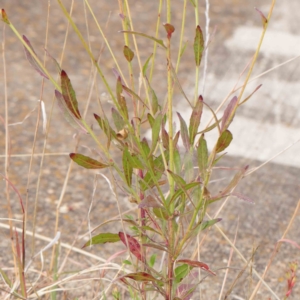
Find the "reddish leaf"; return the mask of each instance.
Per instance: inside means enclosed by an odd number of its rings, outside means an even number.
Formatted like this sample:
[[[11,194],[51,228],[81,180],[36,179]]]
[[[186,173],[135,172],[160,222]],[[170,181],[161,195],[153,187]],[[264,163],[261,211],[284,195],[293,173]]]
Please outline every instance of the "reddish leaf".
[[[47,79],[49,79],[49,78],[44,72],[40,66],[37,62],[36,60],[24,45],[24,49],[26,58],[34,69],[43,77]],[[37,56],[30,42],[25,35],[23,35],[23,39],[24,41],[36,56]]]
[[[78,120],[68,108],[64,99],[62,95],[59,91],[55,90],[55,94],[57,101],[59,107],[64,117],[69,124],[74,128],[78,130],[78,129],[84,132],[85,133],[87,133],[87,131],[83,125],[82,124],[80,120]]]
[[[87,169],[100,169],[105,168],[111,166],[103,163],[84,155],[76,153],[70,153],[70,158],[79,165]]]
[[[255,10],[260,14],[262,22],[263,27],[265,27],[267,25],[268,21],[266,17],[264,15],[259,9],[255,7]]]
[[[203,99],[201,95],[200,95],[196,104],[195,107],[194,107],[190,118],[189,131],[190,144],[193,145],[194,145],[194,141],[197,134],[198,128],[200,124],[202,114],[203,106]]]
[[[93,237],[87,242],[86,242],[82,248],[84,248],[91,245],[99,244],[112,243],[120,241],[120,238],[118,234],[108,233],[101,233]]]
[[[134,53],[129,47],[125,45],[123,49],[123,53],[125,57],[128,62],[131,62],[134,57]]]
[[[9,25],[10,23],[7,15],[4,9],[1,10],[2,19],[5,23]]]
[[[141,247],[138,241],[134,238],[127,234],[126,235],[122,232],[119,232],[119,236],[121,240],[124,244],[127,248],[128,246],[129,251],[141,261],[142,261],[142,258]],[[127,240],[126,238],[127,236]]]
[[[221,135],[218,140],[217,142],[216,151],[217,153],[221,152],[227,148],[230,144],[233,138],[231,132],[229,130],[225,130]]]
[[[228,128],[233,119],[234,114],[237,104],[238,99],[236,96],[232,98],[232,99],[226,108],[223,115],[222,119],[221,128],[221,132]]]
[[[116,90],[117,98],[118,102],[123,113],[126,118],[128,119],[128,111],[126,101],[124,96],[122,94],[122,90],[123,92],[121,77],[119,76],[117,80]]]
[[[172,34],[175,30],[174,26],[168,23],[164,23],[163,26],[164,26],[167,33],[168,38],[170,39],[172,35]]]
[[[62,94],[67,106],[70,111],[77,119],[81,119],[81,117],[80,113],[78,109],[78,103],[77,101],[75,92],[73,88],[70,80],[67,74],[63,69],[61,72],[61,82]]]
[[[196,29],[196,31],[194,41],[194,54],[195,58],[196,66],[200,66],[201,61],[202,57],[203,49],[204,51],[204,40],[202,31],[199,25],[198,25]]]
[[[230,193],[232,190],[239,182],[243,177],[249,166],[248,165],[246,166],[237,172],[226,188],[223,190],[221,194],[224,195]]]
[[[190,142],[189,138],[188,131],[186,123],[182,117],[181,117],[180,113],[177,113],[178,116],[180,121],[180,129],[181,137],[183,142],[184,148],[185,146],[186,151],[189,151],[190,147]]]
[[[134,273],[131,273],[124,276],[122,277],[124,277],[132,279],[136,281],[143,282],[156,281],[156,279],[151,275],[145,272],[138,272]]]
[[[187,259],[179,259],[181,260],[177,260],[177,263],[183,263],[188,265],[192,267],[196,267],[201,268],[201,269],[206,271],[215,276],[217,275],[212,271],[210,269],[208,265],[202,262],[198,261],[191,260]]]
[[[141,208],[157,207],[161,207],[160,203],[151,195],[149,195],[143,199],[139,204],[138,207]]]

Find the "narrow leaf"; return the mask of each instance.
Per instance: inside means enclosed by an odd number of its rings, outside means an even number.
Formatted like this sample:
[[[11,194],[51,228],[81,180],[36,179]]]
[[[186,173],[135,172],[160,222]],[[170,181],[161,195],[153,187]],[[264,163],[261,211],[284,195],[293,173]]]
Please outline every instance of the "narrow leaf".
[[[128,247],[129,251],[140,260],[142,261],[142,258],[141,247],[139,243],[136,239],[131,236],[127,234],[126,235],[122,232],[119,232],[119,236],[121,240],[126,247]]]
[[[71,113],[75,114],[74,115],[77,119],[81,119],[81,117],[80,113],[78,109],[78,103],[77,101],[75,92],[73,88],[70,80],[67,74],[63,69],[61,72],[61,82],[62,94],[67,106]]]
[[[169,219],[169,215],[166,209],[162,207],[163,208],[155,208],[157,207],[153,208],[153,211],[154,215],[160,219],[167,220]]]
[[[130,156],[128,149],[125,147],[123,152],[123,156],[122,160],[123,164],[123,169],[126,180],[128,186],[131,187],[132,182],[132,178],[133,168],[129,161],[128,156]]]
[[[134,53],[129,47],[125,45],[123,49],[123,53],[125,57],[128,62],[131,62],[134,57]]]
[[[265,28],[266,24],[267,26],[268,20],[262,12],[262,11],[255,7],[255,10],[260,14],[262,22],[263,28]]]
[[[152,144],[150,152],[151,154],[154,151],[157,146],[157,144],[159,136],[162,120],[162,116],[160,113],[156,118],[153,124],[152,129]]]
[[[143,282],[156,281],[156,279],[151,275],[145,272],[137,272],[135,273],[131,273],[124,276],[123,277],[129,278],[139,282]]]
[[[153,56],[153,52],[148,58],[143,66],[142,71],[143,77],[147,76],[146,75],[146,72],[150,61]]]
[[[36,60],[24,45],[24,49],[26,58],[34,69],[43,77],[47,79],[49,79],[49,78],[44,72],[40,66],[37,62]],[[37,56],[30,42],[25,35],[23,35],[23,39],[24,41],[36,56]]]
[[[140,208],[161,207],[161,204],[151,195],[149,195],[143,199],[139,204],[138,207]]]
[[[184,177],[186,181],[187,182],[191,182],[194,178],[194,169],[193,154],[193,150],[191,147],[190,151],[186,152],[184,155],[184,164],[183,168],[184,172]]]
[[[96,160],[78,153],[70,153],[70,158],[79,165],[87,169],[100,169],[105,168],[110,166],[110,165],[102,163],[102,162]]]
[[[214,219],[206,221],[201,223],[199,227],[199,231],[202,231],[208,228],[221,221],[223,219],[219,218],[216,218],[218,219]]]
[[[228,128],[233,119],[234,113],[237,106],[237,103],[238,99],[236,96],[232,98],[232,99],[226,108],[223,115],[221,125],[221,132]]]
[[[190,144],[193,145],[194,145],[195,138],[197,134],[198,128],[200,124],[203,108],[203,99],[201,95],[200,95],[196,104],[194,108],[193,109],[190,119],[189,128],[189,132]]]
[[[174,271],[175,275],[175,282],[178,283],[182,281],[188,274],[190,272],[190,268],[187,264],[183,264],[183,265],[176,267]]]
[[[93,237],[87,242],[86,242],[82,248],[86,248],[85,247],[98,244],[113,243],[120,241],[120,238],[118,234],[108,233],[102,233]]]
[[[236,188],[236,186],[243,177],[249,166],[247,165],[237,172],[226,188],[222,190],[221,194],[223,195],[226,194],[230,193],[235,186]]]
[[[204,178],[207,172],[208,156],[208,152],[207,143],[204,137],[204,134],[202,134],[199,140],[199,143],[197,149],[197,158],[199,170],[202,177],[203,178]]]
[[[147,105],[145,103],[140,97],[140,96],[136,94],[136,93],[126,86],[124,85],[122,85],[123,89],[132,96],[138,100],[146,107],[149,109]]]
[[[71,126],[77,130],[80,130],[84,132],[85,133],[87,133],[87,131],[79,119],[77,119],[67,106],[65,101],[62,95],[59,91],[55,90],[55,94],[57,101],[57,103],[65,119]]]
[[[202,262],[193,260],[185,259],[184,259],[177,260],[177,263],[183,263],[188,265],[192,267],[196,267],[200,268],[205,271],[206,271],[215,276],[217,276],[215,275],[217,274],[210,270],[210,269],[208,265]]]
[[[121,77],[119,76],[117,80],[116,91],[118,103],[126,119],[128,120],[128,110],[125,98],[122,94],[123,89],[122,84]]]
[[[132,31],[122,30],[124,31],[121,31],[119,32],[126,33],[142,36],[152,40],[156,42],[164,48],[166,49],[166,47],[163,42],[163,40],[159,39],[156,38],[145,34],[140,32]]]
[[[182,177],[178,175],[173,173],[172,171],[168,170],[167,171],[172,177],[179,187],[182,187],[186,185],[186,183],[184,179]]]
[[[196,8],[195,0],[190,0],[191,4],[195,7],[193,8]]]
[[[7,15],[4,9],[1,10],[2,19],[5,23],[9,25],[10,23]]]
[[[45,51],[48,57],[50,57],[56,66],[57,69],[59,74],[60,74],[62,70],[59,64],[55,58],[49,53],[47,49],[45,49]]]
[[[196,29],[196,31],[194,41],[194,53],[196,66],[200,66],[201,61],[202,57],[202,55],[204,48],[204,40],[202,31],[200,26],[198,25]]]
[[[186,123],[182,117],[181,117],[180,113],[177,112],[178,118],[179,116],[180,124],[180,129],[181,137],[183,142],[184,148],[185,146],[186,151],[189,151],[190,147],[190,142],[189,138],[188,131]]]
[[[225,130],[221,135],[218,140],[217,143],[216,149],[216,153],[222,152],[224,150],[229,146],[233,138],[231,132],[229,130]]]
[[[121,131],[125,126],[125,123],[122,117],[118,111],[114,108],[112,108],[112,115],[115,126],[117,130],[117,131]]]

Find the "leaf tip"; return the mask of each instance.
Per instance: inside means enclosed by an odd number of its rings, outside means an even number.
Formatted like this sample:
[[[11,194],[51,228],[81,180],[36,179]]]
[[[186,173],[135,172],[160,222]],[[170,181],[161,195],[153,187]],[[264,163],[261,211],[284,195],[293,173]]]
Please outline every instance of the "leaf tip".
[[[6,13],[5,9],[1,9],[2,20],[7,24],[10,25],[10,22]]]

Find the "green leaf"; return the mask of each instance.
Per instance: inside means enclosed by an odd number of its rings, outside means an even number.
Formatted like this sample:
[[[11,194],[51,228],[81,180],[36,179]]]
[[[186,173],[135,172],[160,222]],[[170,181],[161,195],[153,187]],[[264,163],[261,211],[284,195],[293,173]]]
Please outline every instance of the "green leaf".
[[[196,5],[195,0],[190,0],[191,4],[195,7],[193,8],[196,8]]]
[[[181,259],[176,261],[178,262],[176,263],[183,263],[189,265],[191,267],[195,267],[200,268],[205,271],[215,276],[217,276],[215,275],[217,274],[210,270],[210,269],[208,265],[202,262],[188,259]]]
[[[122,85],[122,86],[124,90],[135,98],[137,99],[145,106],[149,109],[147,105],[145,103],[139,96],[140,95],[138,95],[133,91],[129,88],[124,85]]]
[[[176,283],[180,283],[189,273],[190,272],[190,268],[187,264],[183,264],[183,265],[176,267],[174,273],[175,271],[175,281]]]
[[[159,208],[155,207],[154,209],[153,207],[153,212],[155,216],[159,218],[159,219],[168,220],[169,216],[169,215],[166,209],[164,208]]]
[[[150,148],[148,144],[148,142],[146,138],[143,138],[142,142],[141,140],[141,145],[145,156],[148,157],[150,152]]]
[[[149,113],[148,112],[147,117],[148,121],[151,127],[152,128],[155,121],[154,117]]]
[[[208,158],[208,154],[207,143],[204,137],[204,134],[202,134],[199,140],[198,146],[197,149],[197,158],[199,170],[202,177],[203,179],[206,175],[207,171]]]
[[[129,47],[125,45],[123,49],[123,53],[125,57],[128,62],[131,62],[134,57],[134,53]]]
[[[87,133],[87,131],[79,119],[77,119],[67,106],[65,101],[62,95],[59,91],[55,90],[55,94],[57,101],[57,103],[65,119],[71,126],[77,130],[84,131],[82,132]]]
[[[180,59],[182,57],[187,47],[188,43],[187,40],[181,49],[180,52]]]
[[[172,203],[174,201],[183,194],[190,190],[191,189],[192,189],[199,186],[201,184],[198,182],[192,182],[187,184],[186,184],[181,188],[176,191],[171,198],[170,203]]]
[[[101,244],[110,243],[114,243],[120,241],[120,239],[119,234],[107,233],[102,233],[92,237],[87,243],[86,242],[82,248],[84,248],[91,245]]]
[[[128,120],[128,110],[125,98],[122,94],[123,89],[122,84],[121,77],[119,76],[117,80],[116,91],[118,103],[120,107],[120,108],[124,115],[127,120]]]
[[[98,124],[105,134],[107,136],[108,140],[107,144],[107,148],[109,148],[112,137],[116,140],[119,141],[117,138],[116,133],[110,126],[109,122],[105,119],[103,119],[99,116],[96,114],[94,114],[94,116]]]
[[[195,37],[194,42],[194,53],[196,66],[200,66],[201,61],[202,57],[202,55],[204,48],[204,40],[202,31],[200,26],[198,25],[196,29]]]
[[[188,131],[186,123],[182,117],[181,117],[180,113],[177,113],[178,116],[180,121],[180,129],[181,137],[183,142],[184,148],[185,146],[186,151],[189,151],[190,147],[190,142],[189,138]]]
[[[128,149],[125,147],[123,152],[123,156],[122,160],[123,164],[123,169],[126,180],[128,186],[131,187],[132,183],[132,178],[133,168],[128,157],[130,156]]]
[[[61,74],[61,84],[62,94],[67,106],[71,113],[75,114],[74,115],[77,119],[81,119],[81,117],[80,113],[78,109],[78,103],[77,101],[75,92],[73,88],[70,80],[67,74],[64,70],[62,70],[60,76]]]
[[[26,58],[34,69],[43,77],[47,79],[49,79],[49,78],[44,72],[40,66],[37,62],[36,60],[24,45],[24,49]],[[36,56],[37,56],[30,42],[25,35],[23,35],[23,39],[24,41]]]
[[[155,264],[157,255],[156,254],[152,254],[154,255],[151,255],[149,262],[149,266],[152,268],[154,265]]]
[[[125,123],[122,117],[118,111],[114,108],[112,108],[112,115],[115,126],[117,130],[117,131],[121,131],[125,127]]]
[[[203,222],[199,225],[199,227],[197,231],[202,231],[208,228],[221,221],[223,219],[219,218],[216,218],[218,219],[214,219]]]
[[[140,32],[132,31],[131,31],[124,30],[119,32],[126,33],[142,36],[145,37],[154,41],[160,45],[164,48],[167,49],[163,42],[163,40],[159,39],[156,38],[145,34]]]
[[[147,76],[146,75],[146,72],[150,61],[153,56],[153,52],[148,58],[143,66],[142,71],[143,77]]]
[[[143,169],[144,167],[142,163],[138,157],[137,155],[132,154],[129,152],[127,147],[123,149],[124,153],[126,150],[126,155],[128,160],[132,167],[132,168],[137,169]]]
[[[175,172],[176,174],[180,174],[182,166],[181,163],[181,159],[179,151],[176,148],[174,151],[174,160]]]
[[[229,146],[233,138],[233,137],[230,131],[229,130],[225,130],[221,135],[218,140],[217,143],[216,149],[216,153],[222,152],[224,150]]]
[[[194,107],[190,118],[189,131],[190,144],[193,145],[194,145],[195,138],[197,134],[198,128],[200,124],[203,108],[203,99],[201,95],[200,95],[196,104],[195,107]]]
[[[102,163],[102,162],[96,160],[78,153],[70,153],[70,158],[79,165],[87,169],[100,169],[105,168],[110,166],[110,165]]]
[[[155,150],[159,136],[162,120],[162,116],[160,113],[156,118],[153,124],[152,129],[152,142],[150,152],[151,153]]]
[[[152,109],[154,116],[157,112],[159,107],[158,103],[158,99],[155,92],[151,87],[149,84],[149,86],[151,94],[151,100],[152,102],[151,103]]]
[[[7,285],[11,288],[12,286],[12,284],[9,278],[9,276],[7,276],[7,275],[0,267],[0,273],[3,279]]]
[[[168,170],[167,170],[168,172],[174,180],[179,187],[184,187],[182,186],[186,185],[186,183],[184,179],[180,176],[176,174],[175,175],[172,171]]]
[[[194,171],[193,154],[193,148],[191,148],[190,151],[189,151],[184,154],[184,162],[183,160],[184,166],[183,165],[184,172],[184,177],[186,181],[187,182],[191,182],[194,178]]]

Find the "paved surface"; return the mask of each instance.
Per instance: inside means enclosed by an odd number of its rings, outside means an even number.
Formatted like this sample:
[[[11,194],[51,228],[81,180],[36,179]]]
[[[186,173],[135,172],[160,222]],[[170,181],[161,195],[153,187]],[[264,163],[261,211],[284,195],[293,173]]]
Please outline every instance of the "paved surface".
[[[233,239],[238,217],[240,221],[237,239],[237,246],[246,258],[250,257],[253,246],[260,245],[255,258],[255,266],[261,273],[276,242],[283,232],[299,198],[300,192],[299,172],[300,162],[300,144],[296,144],[269,164],[241,182],[237,190],[255,201],[255,206],[234,198],[229,201],[220,215],[223,219],[221,228]],[[300,109],[299,58],[250,83],[245,95],[249,94],[258,84],[264,84],[261,88],[244,107],[240,109],[231,128],[234,138],[232,145],[228,149],[228,156],[223,163],[228,167],[249,165],[254,168],[300,138]],[[211,27],[217,26],[215,37],[210,47],[208,70],[204,96],[206,102],[215,109],[236,83],[239,75],[251,58],[261,31],[260,18],[252,7],[256,6],[267,15],[270,0],[259,1],[211,0]],[[75,146],[75,140],[71,138],[74,132],[60,117],[58,110],[55,106],[46,152],[63,154],[45,158],[38,198],[38,222],[37,231],[49,237],[53,236],[56,205],[61,193],[69,159],[64,153],[72,152]],[[299,55],[300,55],[299,0],[291,0],[287,3],[278,1],[257,65],[254,70],[255,76]],[[35,108],[41,93],[41,79],[25,61],[22,48],[11,31],[6,27],[6,60],[8,87],[9,124],[19,122]],[[61,211],[62,242],[70,242],[80,226],[80,235],[88,231],[87,216],[93,188],[93,174],[75,166],[70,176]],[[2,0],[0,5],[5,8],[14,25],[30,39],[41,58],[43,52],[47,13],[47,1],[30,1]],[[88,77],[90,73],[90,62],[74,33],[70,30],[63,66],[69,73],[82,108],[88,96]],[[286,283],[280,279],[285,275],[288,262],[299,258],[299,251],[290,245],[284,243],[268,277],[268,282],[282,299]],[[37,113],[37,109],[23,124],[10,127],[11,154],[30,154]],[[102,24],[106,23],[108,11],[111,11],[108,29],[114,50],[121,55],[122,39],[117,32],[120,28],[117,8],[113,1],[89,1],[97,11],[97,17]],[[226,264],[231,249],[218,233],[210,235],[203,248],[202,259],[216,269]],[[67,25],[56,3],[52,0],[48,49],[53,56],[59,58]],[[105,180],[99,178],[98,189],[91,215],[92,226],[98,224],[116,211],[116,207],[107,188]],[[135,1],[133,13],[136,17],[136,29],[151,34],[155,27],[155,17],[150,13],[156,9],[155,1]],[[11,157],[10,168],[10,178],[25,198],[29,166],[29,157]],[[190,71],[194,61],[187,56],[181,67],[179,79],[188,95],[192,95],[194,74]],[[28,199],[30,212],[36,196],[36,179],[39,171],[40,157],[35,156],[30,174]],[[223,272],[215,279],[206,281],[203,285],[203,299],[217,299]],[[233,292],[231,299],[247,299],[247,290],[251,288],[251,277],[248,271],[246,276],[239,281],[239,289]],[[114,65],[108,51],[102,53],[102,66],[108,73],[108,80],[113,83],[114,77],[110,70]],[[49,119],[53,93],[51,84],[45,84],[44,98]],[[95,52],[100,51],[99,35],[92,21],[90,27],[92,46]],[[85,27],[81,3],[77,2],[74,12],[77,23],[83,31]],[[160,98],[164,97],[165,88],[159,78],[164,69],[164,61],[158,67],[156,84]],[[299,228],[300,221],[298,215],[288,238],[300,242]],[[182,1],[176,1],[173,20],[175,27],[179,28]],[[9,245],[7,230],[0,228],[2,254]],[[146,59],[151,51],[149,44],[140,38],[141,56]],[[18,200],[12,192],[13,211],[16,218],[21,216]],[[36,152],[40,153],[43,146],[42,125],[38,132]],[[194,31],[192,23],[188,21],[185,39],[192,42]],[[189,112],[178,95],[178,110],[188,118]],[[7,217],[5,194],[1,198],[1,217]],[[266,290],[262,289],[257,299],[274,299]],[[71,256],[71,265],[81,268],[87,262],[76,260]],[[4,154],[4,130],[2,125],[0,140],[1,154]],[[90,113],[99,111],[94,97],[89,109]],[[1,267],[12,260],[5,255],[0,255]],[[3,86],[3,67],[0,72],[1,99],[4,99]],[[222,171],[216,178],[231,177],[234,172]],[[232,266],[242,269],[243,265],[235,255]],[[227,288],[239,271],[231,270]],[[102,247],[100,256],[108,257],[108,247]],[[87,138],[83,137],[79,144],[92,146]],[[122,210],[130,207],[127,201],[122,199]],[[1,117],[4,117],[4,100],[0,104]],[[300,287],[296,288],[294,299],[300,296]],[[4,157],[1,161],[1,173],[4,173]],[[214,137],[206,135],[211,146]],[[105,92],[103,86],[99,84],[99,93]],[[29,213],[29,230],[33,214]],[[55,72],[54,67],[47,61],[51,71]],[[223,184],[217,182],[216,191]],[[204,15],[201,20],[204,29]],[[202,3],[201,14],[205,11]],[[79,150],[86,151],[81,145]],[[81,240],[76,246],[82,246]],[[217,204],[211,212],[217,209]],[[1,29],[1,42],[3,37]]]

